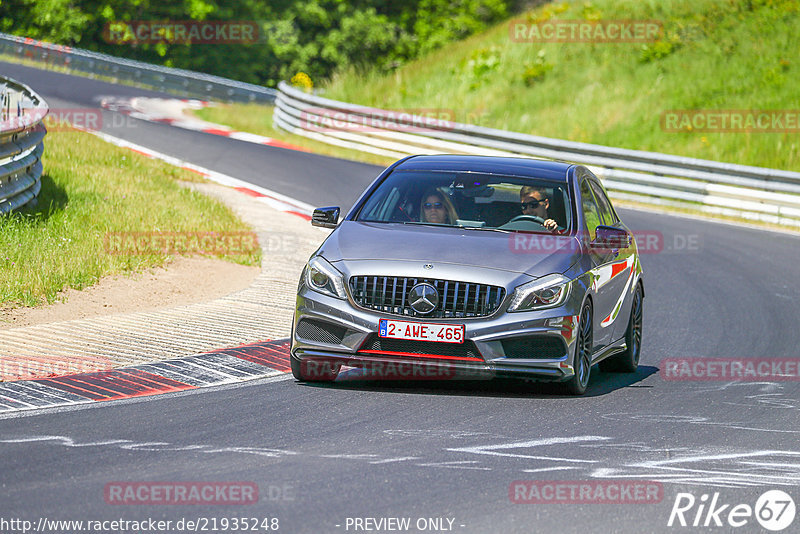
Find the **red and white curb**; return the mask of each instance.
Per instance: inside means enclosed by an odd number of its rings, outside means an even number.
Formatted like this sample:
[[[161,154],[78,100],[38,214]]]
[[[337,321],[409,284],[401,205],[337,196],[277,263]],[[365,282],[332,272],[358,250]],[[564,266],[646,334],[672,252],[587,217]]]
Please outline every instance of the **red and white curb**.
[[[0,418],[6,413],[163,394],[285,375],[290,369],[288,340],[259,342],[186,357],[109,370],[0,383]]]
[[[186,129],[230,138],[251,143],[305,152],[311,152],[306,148],[264,136],[247,132],[237,131],[225,126],[189,117],[183,113],[184,108],[197,109],[212,106],[213,103],[198,100],[176,99],[103,97],[100,102],[102,107],[111,111],[119,112],[141,120],[165,124]]]
[[[241,192],[249,195],[277,210],[299,216],[306,220],[311,220],[311,215],[314,209],[311,205],[263,187],[252,184],[240,179],[199,166],[116,137],[100,131],[87,129],[81,129],[117,146],[127,148],[142,155],[164,161],[170,164],[196,173],[213,182],[231,187]]]

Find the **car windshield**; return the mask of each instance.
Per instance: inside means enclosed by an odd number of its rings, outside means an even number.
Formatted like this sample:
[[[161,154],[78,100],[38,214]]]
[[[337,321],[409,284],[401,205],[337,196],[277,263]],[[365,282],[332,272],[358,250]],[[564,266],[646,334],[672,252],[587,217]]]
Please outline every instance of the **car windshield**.
[[[383,181],[369,197],[356,217],[357,221],[372,222],[416,224],[527,232],[569,231],[571,224],[571,209],[566,184],[544,179],[463,172],[395,171]]]

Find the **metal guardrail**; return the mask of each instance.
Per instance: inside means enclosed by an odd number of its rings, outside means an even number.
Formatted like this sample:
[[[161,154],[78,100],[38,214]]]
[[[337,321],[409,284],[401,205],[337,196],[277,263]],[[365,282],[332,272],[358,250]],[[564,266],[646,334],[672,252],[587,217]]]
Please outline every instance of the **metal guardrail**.
[[[165,92],[178,94],[201,99],[221,101],[273,103],[277,92],[273,89],[188,70],[164,67],[66,46],[54,44],[29,38],[23,38],[0,32],[0,53],[23,58],[93,75],[109,77],[119,82],[137,84]]]
[[[719,162],[554,139],[452,122],[433,121],[429,118],[335,101],[306,93],[281,82],[273,116],[275,125],[289,132],[338,146],[397,158],[412,154],[464,153],[469,154],[527,156],[575,162],[587,165],[601,178],[613,197],[647,204],[687,207],[713,214],[743,217],[780,225],[800,226],[800,173]]]
[[[34,203],[41,188],[42,163],[40,158],[43,152],[46,129],[42,122],[49,109],[45,101],[27,86],[12,79],[0,77],[0,101],[2,105],[0,112],[0,215],[30,204]]]

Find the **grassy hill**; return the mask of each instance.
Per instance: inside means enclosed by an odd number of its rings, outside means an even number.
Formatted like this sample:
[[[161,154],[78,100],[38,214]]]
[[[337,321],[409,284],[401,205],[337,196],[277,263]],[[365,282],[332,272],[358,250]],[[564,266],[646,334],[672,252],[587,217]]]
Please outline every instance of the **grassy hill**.
[[[796,110],[800,110],[800,0],[596,0],[547,4],[516,18],[531,22],[570,19],[608,20],[647,19],[661,22],[664,36],[651,43],[597,43],[577,42],[547,43],[515,42],[509,34],[509,20],[484,33],[443,48],[388,75],[342,72],[324,87],[327,98],[392,109],[444,109],[453,111],[457,121],[550,137],[759,166],[800,170],[800,133],[729,132],[703,133],[688,128],[678,132],[665,131],[661,124],[662,114],[669,110]]]

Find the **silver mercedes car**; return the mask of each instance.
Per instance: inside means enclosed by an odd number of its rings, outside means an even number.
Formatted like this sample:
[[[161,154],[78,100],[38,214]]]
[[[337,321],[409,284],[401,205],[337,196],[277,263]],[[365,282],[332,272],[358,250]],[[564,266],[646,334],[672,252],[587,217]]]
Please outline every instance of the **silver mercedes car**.
[[[635,237],[617,215],[600,181],[585,166],[521,158],[445,155],[407,157],[388,167],[364,192],[341,222],[339,207],[315,209],[311,224],[334,229],[304,267],[299,284],[291,338],[291,365],[294,376],[300,381],[333,381],[344,366],[368,378],[424,380],[429,379],[513,377],[562,382],[569,394],[584,394],[595,362],[604,370],[634,372],[638,364],[641,345],[644,284]]]

